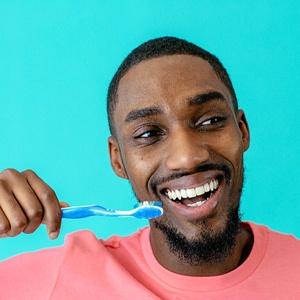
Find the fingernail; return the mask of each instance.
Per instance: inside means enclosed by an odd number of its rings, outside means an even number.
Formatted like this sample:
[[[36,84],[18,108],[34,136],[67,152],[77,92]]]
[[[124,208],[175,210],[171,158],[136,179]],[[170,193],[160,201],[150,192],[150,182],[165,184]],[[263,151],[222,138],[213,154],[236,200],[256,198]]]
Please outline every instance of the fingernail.
[[[56,239],[58,237],[59,233],[60,232],[55,231],[57,232],[52,232],[49,234],[49,238],[52,240]]]

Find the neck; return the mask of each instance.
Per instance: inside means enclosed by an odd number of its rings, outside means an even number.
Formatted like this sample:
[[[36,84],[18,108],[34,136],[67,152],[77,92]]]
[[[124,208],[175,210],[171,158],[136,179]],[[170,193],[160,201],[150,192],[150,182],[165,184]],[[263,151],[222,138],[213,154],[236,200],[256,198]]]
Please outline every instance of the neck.
[[[253,239],[251,231],[245,230],[241,230],[239,234],[237,234],[235,244],[232,250],[223,260],[217,261],[205,262],[195,265],[191,265],[182,259],[171,250],[168,244],[165,240],[165,237],[159,229],[151,227],[150,242],[154,255],[159,263],[165,268],[174,273],[191,276],[215,276],[225,274],[235,269],[244,262],[250,253],[253,243]]]

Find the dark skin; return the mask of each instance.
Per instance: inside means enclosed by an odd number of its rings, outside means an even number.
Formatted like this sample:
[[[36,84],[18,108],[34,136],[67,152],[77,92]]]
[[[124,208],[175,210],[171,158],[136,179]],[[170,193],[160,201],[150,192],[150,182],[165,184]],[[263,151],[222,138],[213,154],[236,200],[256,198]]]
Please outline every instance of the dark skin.
[[[59,235],[61,224],[61,207],[65,207],[69,205],[64,202],[59,202],[54,190],[48,185],[31,170],[27,170],[23,172],[19,172],[13,169],[6,169],[0,173],[0,237],[13,237],[23,232],[28,234],[33,233],[43,222],[46,226],[49,238],[54,239]]]
[[[158,220],[165,224],[170,224],[191,240],[195,237],[201,240],[202,224],[204,220],[215,234],[222,231],[227,221],[229,207],[239,205],[243,174],[243,153],[249,148],[249,129],[243,110],[234,111],[230,93],[207,62],[198,57],[187,55],[175,55],[162,57],[143,62],[131,68],[120,81],[118,92],[118,102],[115,112],[116,137],[109,138],[109,146],[112,166],[118,176],[129,179],[138,199],[143,200],[154,199],[163,203],[164,213]],[[251,245],[251,234],[244,230],[237,237],[237,242],[232,254],[220,263],[193,267],[184,263],[170,251],[160,230],[159,231],[150,220],[151,232],[150,238],[154,254],[159,262],[166,268],[177,273],[198,276],[220,275],[236,268],[243,260]],[[214,195],[202,207],[189,207],[173,201],[166,196],[166,190],[189,189],[204,185],[214,179],[218,180],[219,186]],[[229,183],[226,183],[225,174],[220,170],[215,169],[199,172],[198,168],[206,164],[225,164],[231,171],[232,175]],[[197,197],[189,201],[196,202],[204,199]]]
[[[118,102],[114,117],[116,136],[109,138],[109,150],[112,167],[117,175],[130,181],[139,200],[155,200],[163,203],[164,215],[156,220],[165,224],[171,224],[189,239],[197,238],[201,239],[203,220],[215,234],[223,230],[227,220],[227,214],[230,207],[239,205],[243,174],[243,153],[249,148],[249,130],[243,110],[233,111],[230,93],[208,63],[200,58],[188,55],[175,55],[157,58],[142,62],[134,67],[121,79],[118,90]],[[59,202],[53,190],[32,171],[19,172],[9,169],[0,173],[0,236],[15,236],[22,232],[31,233],[42,223],[46,224],[49,237],[54,239],[58,236],[61,224],[61,215],[60,208],[68,204]],[[236,268],[247,257],[252,245],[251,233],[243,230],[237,237],[237,243],[230,256],[220,263],[210,264],[193,267],[181,261],[170,250],[161,232],[150,219],[151,234],[150,239],[154,255],[162,266],[176,273],[197,276],[208,276],[224,274]],[[166,190],[189,189],[201,186],[213,180],[218,180],[218,188],[206,203],[199,207],[190,207],[170,200],[166,194]],[[226,182],[224,171],[217,169],[212,169],[199,171],[197,167],[209,164],[223,164],[229,168],[233,176]],[[200,196],[187,201],[192,203],[203,200]]]

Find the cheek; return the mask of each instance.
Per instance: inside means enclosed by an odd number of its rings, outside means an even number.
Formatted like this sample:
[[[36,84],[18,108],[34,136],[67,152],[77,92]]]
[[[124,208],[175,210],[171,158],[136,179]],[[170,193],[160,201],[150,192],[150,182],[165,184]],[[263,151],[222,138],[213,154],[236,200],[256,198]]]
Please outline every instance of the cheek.
[[[236,135],[231,144],[228,148],[227,158],[230,163],[231,163],[233,170],[233,175],[232,179],[234,184],[234,186],[232,190],[232,197],[235,198],[233,195],[235,194],[239,196],[238,197],[237,201],[239,201],[240,193],[242,188],[244,175],[244,171],[243,158],[244,149],[243,142],[239,135]]]
[[[156,163],[151,159],[151,155],[144,155],[135,151],[129,150],[126,152],[125,150],[125,157],[128,158],[124,162],[127,173],[128,178],[135,193],[138,199],[149,200],[149,196],[148,185],[149,179],[154,172]]]
[[[218,136],[218,141],[219,141],[215,146],[214,148],[214,152],[222,155],[232,166],[234,172],[238,175],[243,171],[243,158],[244,148],[242,139],[238,131],[232,130],[234,131],[228,131],[227,133],[223,133]]]
[[[243,159],[243,148],[242,144],[238,143],[231,145],[231,147],[229,150],[228,154],[228,158],[231,162],[234,168],[238,170],[240,168],[242,159]]]

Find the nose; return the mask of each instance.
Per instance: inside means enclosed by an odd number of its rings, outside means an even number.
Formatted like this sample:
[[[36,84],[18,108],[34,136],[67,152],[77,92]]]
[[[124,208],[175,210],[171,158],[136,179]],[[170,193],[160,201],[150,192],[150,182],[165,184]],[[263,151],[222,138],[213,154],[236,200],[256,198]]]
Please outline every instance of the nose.
[[[201,138],[199,134],[178,129],[169,137],[169,141],[167,149],[168,156],[167,154],[166,164],[169,170],[190,170],[196,167],[200,164],[203,163],[209,159],[209,152],[207,146]]]

